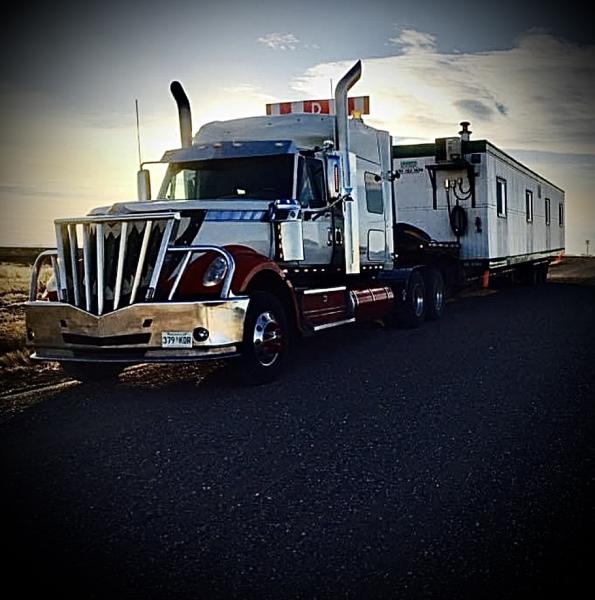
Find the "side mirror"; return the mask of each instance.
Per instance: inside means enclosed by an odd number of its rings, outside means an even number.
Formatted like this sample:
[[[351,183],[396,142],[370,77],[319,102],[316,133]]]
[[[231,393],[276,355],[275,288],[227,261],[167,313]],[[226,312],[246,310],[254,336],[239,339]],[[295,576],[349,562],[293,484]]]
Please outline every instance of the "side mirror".
[[[327,187],[329,200],[333,200],[340,196],[340,160],[338,156],[327,156]]]
[[[151,189],[150,172],[146,169],[142,169],[137,172],[137,189],[138,201],[142,202],[151,200]]]

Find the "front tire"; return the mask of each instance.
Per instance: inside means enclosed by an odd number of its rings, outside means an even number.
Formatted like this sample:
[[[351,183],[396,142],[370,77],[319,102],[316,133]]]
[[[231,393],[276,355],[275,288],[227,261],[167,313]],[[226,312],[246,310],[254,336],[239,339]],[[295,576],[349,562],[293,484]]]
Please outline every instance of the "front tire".
[[[286,313],[282,304],[276,296],[267,292],[258,292],[252,293],[244,325],[244,334],[241,346],[241,356],[235,363],[236,375],[241,383],[249,385],[257,385],[267,383],[277,379],[284,368],[289,348],[289,331]]]
[[[96,363],[74,362],[62,362],[60,365],[63,371],[71,378],[84,383],[110,382],[116,380],[121,372],[123,371],[126,365],[115,363]]]

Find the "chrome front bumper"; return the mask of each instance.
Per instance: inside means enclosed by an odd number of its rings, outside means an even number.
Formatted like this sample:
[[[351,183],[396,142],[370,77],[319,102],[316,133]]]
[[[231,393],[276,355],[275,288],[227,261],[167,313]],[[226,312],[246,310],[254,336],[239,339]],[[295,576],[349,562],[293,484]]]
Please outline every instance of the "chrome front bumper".
[[[249,301],[248,296],[196,302],[141,303],[128,306],[101,316],[97,316],[69,304],[60,302],[28,301],[25,307],[28,345],[34,348],[33,358],[44,360],[99,362],[152,362],[191,361],[229,357],[238,355],[238,345],[242,341],[244,321]],[[193,348],[161,348],[162,331],[193,331],[197,328],[208,330],[208,337],[201,341],[199,336],[193,337]]]

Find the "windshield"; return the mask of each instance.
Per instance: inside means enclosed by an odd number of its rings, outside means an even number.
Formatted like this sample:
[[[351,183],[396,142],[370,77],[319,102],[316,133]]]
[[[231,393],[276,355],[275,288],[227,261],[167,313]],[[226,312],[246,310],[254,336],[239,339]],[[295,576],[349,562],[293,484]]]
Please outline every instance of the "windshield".
[[[267,156],[257,156],[228,159],[219,159],[177,164],[171,166],[160,194],[161,199],[175,200],[244,198],[270,200],[292,198],[293,189],[294,154]]]

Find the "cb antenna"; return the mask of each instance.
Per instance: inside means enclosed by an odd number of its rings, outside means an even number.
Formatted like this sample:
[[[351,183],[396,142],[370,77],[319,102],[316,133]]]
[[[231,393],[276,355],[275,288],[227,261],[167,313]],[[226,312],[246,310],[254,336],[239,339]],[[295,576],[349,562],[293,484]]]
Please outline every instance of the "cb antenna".
[[[139,164],[139,168],[142,168],[141,145],[140,136],[139,113],[139,108],[138,99],[135,99],[136,118],[137,138],[138,152]]]

